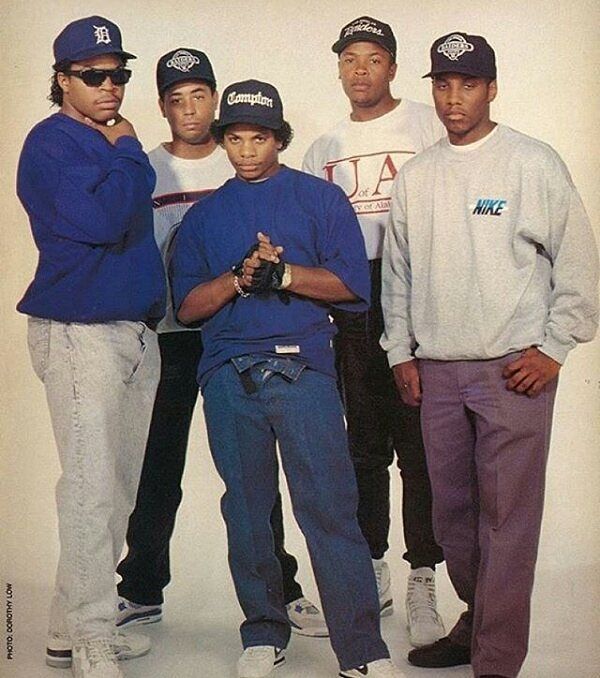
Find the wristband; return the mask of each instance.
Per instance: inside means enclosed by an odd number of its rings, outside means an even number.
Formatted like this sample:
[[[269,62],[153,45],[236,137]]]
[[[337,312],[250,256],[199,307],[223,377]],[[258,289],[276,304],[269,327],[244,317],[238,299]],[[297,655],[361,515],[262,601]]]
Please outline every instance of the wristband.
[[[292,275],[291,268],[290,264],[286,263],[284,265],[284,269],[280,284],[278,289],[282,290],[287,288],[291,285],[292,281]]]

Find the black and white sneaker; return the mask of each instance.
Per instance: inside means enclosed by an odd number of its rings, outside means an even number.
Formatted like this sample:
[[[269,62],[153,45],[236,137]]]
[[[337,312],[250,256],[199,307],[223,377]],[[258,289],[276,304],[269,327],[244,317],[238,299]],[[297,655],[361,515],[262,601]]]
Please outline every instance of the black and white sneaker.
[[[238,662],[238,674],[239,678],[264,678],[270,675],[274,669],[282,665],[285,661],[284,650],[271,646],[252,646],[245,649]]]
[[[116,626],[120,628],[125,628],[131,626],[148,624],[161,621],[162,617],[162,605],[144,605],[133,602],[119,596],[116,620]]]
[[[395,666],[391,660],[386,658],[370,662],[362,666],[350,669],[342,670],[339,673],[339,678],[406,678],[406,676],[400,669]]]

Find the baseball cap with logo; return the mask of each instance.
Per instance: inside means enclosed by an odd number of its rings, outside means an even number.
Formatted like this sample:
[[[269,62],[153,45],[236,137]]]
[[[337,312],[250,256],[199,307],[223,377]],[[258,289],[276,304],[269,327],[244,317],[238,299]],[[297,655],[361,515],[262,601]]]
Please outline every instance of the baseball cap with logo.
[[[332,50],[339,55],[350,43],[360,41],[373,42],[377,43],[390,53],[395,61],[397,47],[395,38],[391,28],[389,25],[378,20],[367,16],[363,16],[352,21],[341,29],[339,38],[332,46]]]
[[[459,32],[454,32],[435,40],[431,48],[431,70],[424,77],[429,77],[444,73],[457,73],[470,76],[496,79],[496,63],[494,50],[483,37]]]
[[[158,91],[161,97],[168,88],[180,81],[193,80],[202,80],[216,88],[216,79],[210,62],[207,56],[201,51],[189,48],[178,48],[167,53],[160,58],[157,65],[156,76]]]
[[[218,127],[223,127],[237,123],[246,123],[277,130],[281,128],[284,122],[282,102],[278,92],[274,86],[268,83],[251,79],[245,81],[234,83],[228,86],[222,93],[218,120],[214,123]]]
[[[123,50],[120,30],[116,24],[100,16],[90,16],[72,22],[65,27],[54,41],[53,47],[55,66],[64,61],[77,61],[104,54],[116,54],[126,59],[135,59],[136,56]]]

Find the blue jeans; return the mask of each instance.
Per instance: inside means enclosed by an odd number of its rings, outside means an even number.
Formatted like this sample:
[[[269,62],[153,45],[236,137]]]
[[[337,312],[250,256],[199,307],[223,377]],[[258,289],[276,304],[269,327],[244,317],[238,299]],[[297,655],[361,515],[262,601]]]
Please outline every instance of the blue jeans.
[[[127,535],[128,552],[117,567],[117,573],[123,578],[117,587],[119,594],[131,601],[146,605],[161,605],[163,601],[163,589],[171,580],[169,548],[177,513],[182,497],[181,485],[185,462],[189,431],[198,394],[196,371],[202,348],[199,332],[165,332],[158,335],[161,358],[160,381],[156,395],[135,508],[129,519]],[[287,604],[303,596],[302,587],[294,580],[298,569],[295,557],[285,551],[281,497],[279,496],[270,519],[275,538],[276,553],[283,571],[284,599]]]
[[[256,388],[249,393],[247,377],[245,387],[233,363],[229,362],[215,372],[204,388],[204,408],[210,446],[217,469],[227,488],[221,503],[228,534],[229,562],[238,598],[246,618],[241,627],[243,647],[259,645],[287,646],[290,630],[283,601],[281,568],[275,556],[269,517],[277,495],[278,481],[277,441],[288,484],[295,517],[305,537],[333,647],[342,669],[349,669],[390,655],[380,635],[378,598],[370,554],[357,522],[357,487],[348,451],[341,404],[334,378],[308,369],[290,358],[274,358],[248,367],[246,371]]]

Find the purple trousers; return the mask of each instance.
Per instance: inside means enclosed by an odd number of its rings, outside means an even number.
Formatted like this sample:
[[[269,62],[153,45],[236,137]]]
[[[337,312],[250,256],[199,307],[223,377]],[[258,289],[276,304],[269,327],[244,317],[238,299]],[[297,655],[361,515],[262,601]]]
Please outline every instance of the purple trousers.
[[[506,390],[502,372],[504,366],[518,358],[518,352],[497,359],[473,361],[419,361],[423,398],[421,412],[423,435],[433,495],[434,534],[444,553],[450,578],[460,598],[469,607],[448,635],[454,642],[471,647],[474,676],[493,674],[512,678],[518,674],[527,652],[530,618],[530,602],[543,508],[546,465],[557,381],[552,381],[535,399]]]

